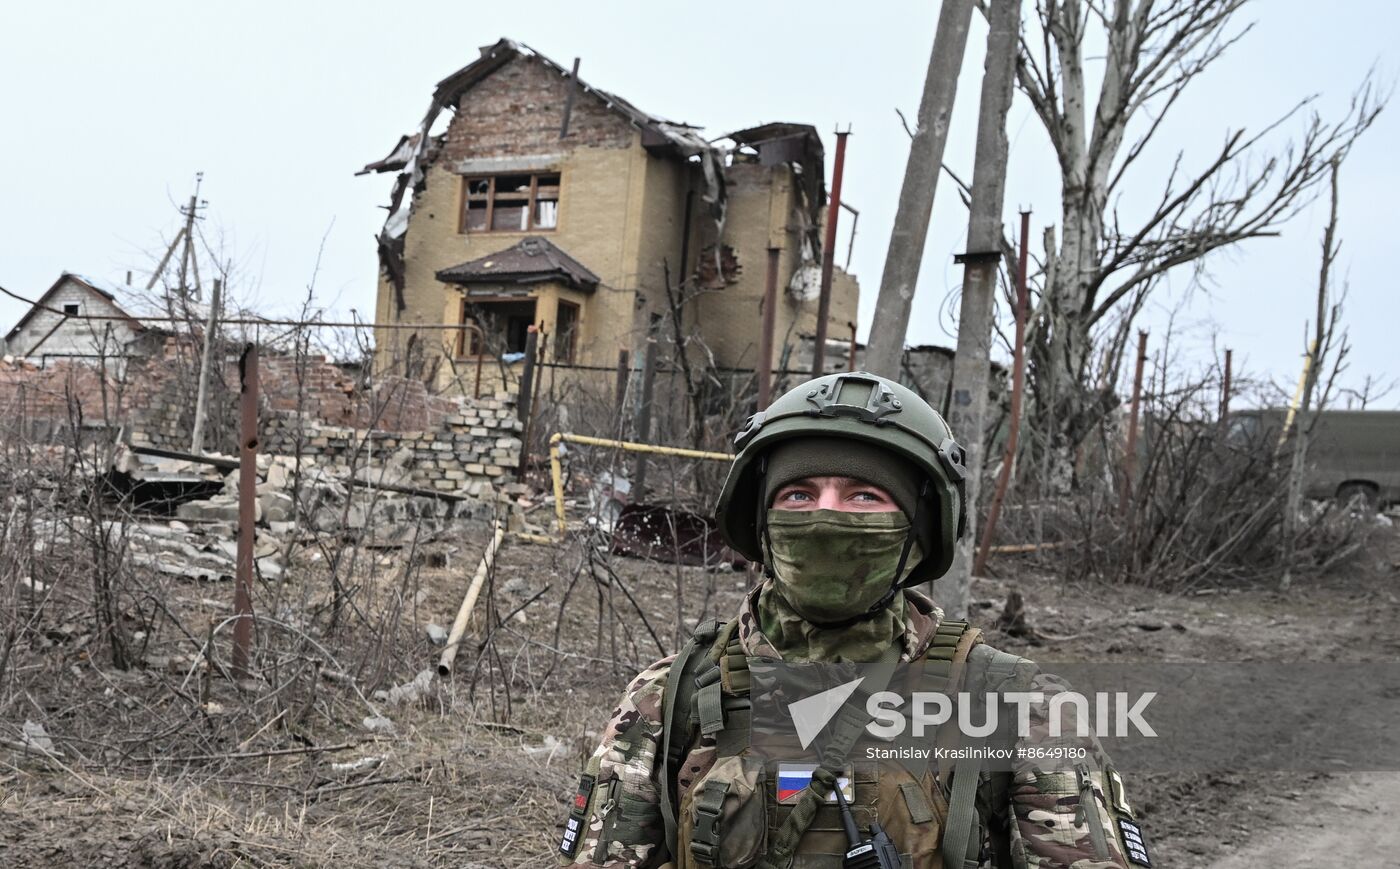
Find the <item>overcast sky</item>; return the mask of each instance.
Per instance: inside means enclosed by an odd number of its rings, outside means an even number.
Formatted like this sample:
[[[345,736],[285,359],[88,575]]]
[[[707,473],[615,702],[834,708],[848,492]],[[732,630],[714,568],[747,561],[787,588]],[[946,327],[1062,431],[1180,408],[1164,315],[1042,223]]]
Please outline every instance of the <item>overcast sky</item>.
[[[127,269],[142,270],[177,227],[176,203],[189,197],[196,171],[203,170],[209,233],[222,235],[244,269],[242,300],[268,312],[289,312],[305,294],[324,238],[315,296],[325,308],[372,313],[377,269],[374,246],[391,177],[353,175],[365,163],[379,158],[421,118],[435,82],[478,56],[477,48],[508,35],[565,64],[581,56],[581,77],[661,116],[702,125],[713,135],[773,120],[812,122],[828,140],[835,125],[853,124],[843,197],[862,211],[851,269],[862,280],[861,338],[869,326],[908,147],[895,108],[916,111],[939,5],[933,2],[685,4],[655,3],[246,2],[222,5],[133,1],[10,4],[0,27],[0,286],[35,298],[65,270],[120,280]],[[1204,160],[1233,126],[1260,127],[1312,92],[1323,115],[1338,115],[1370,66],[1392,83],[1400,69],[1400,3],[1352,0],[1323,9],[1309,0],[1256,0],[1242,16],[1256,28],[1188,92],[1129,185],[1124,210],[1150,202],[1177,150]],[[1158,343],[1174,310],[1182,365],[1206,364],[1214,346],[1235,348],[1237,365],[1282,384],[1296,381],[1313,305],[1325,203],[1318,202],[1276,239],[1257,240],[1208,260],[1208,286],[1194,290],[1190,268],[1174,276],[1147,317]],[[1340,269],[1350,288],[1344,316],[1354,346],[1348,383],[1400,376],[1395,268],[1384,260],[1393,243],[1400,119],[1399,103],[1363,138],[1343,168]],[[962,277],[951,256],[964,248],[966,214],[947,180],[940,184],[908,342],[954,344],[949,298]],[[1018,206],[1033,209],[1034,238],[1058,217],[1058,178],[1044,132],[1019,95],[1008,122],[1011,144],[1006,223],[1014,227]],[[986,26],[975,16],[946,161],[969,178]],[[3,298],[0,320],[6,330],[23,313],[23,305]],[[843,258],[850,223],[843,224],[839,249]],[[1400,407],[1400,389],[1382,405]]]

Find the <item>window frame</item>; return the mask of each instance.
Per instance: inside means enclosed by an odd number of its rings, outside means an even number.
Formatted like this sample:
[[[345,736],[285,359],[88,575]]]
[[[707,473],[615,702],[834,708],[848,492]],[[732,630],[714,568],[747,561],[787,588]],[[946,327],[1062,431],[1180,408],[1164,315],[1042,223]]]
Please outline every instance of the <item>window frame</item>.
[[[458,234],[499,234],[541,232],[555,232],[559,227],[558,208],[562,200],[563,170],[544,171],[507,172],[492,174],[461,175],[460,196],[460,206],[458,210]],[[531,179],[526,202],[526,227],[522,229],[493,229],[494,211],[497,197],[496,184],[498,178],[526,175]],[[554,199],[556,214],[554,225],[546,227],[537,225],[536,216],[541,176],[556,176],[559,182],[554,185],[559,191]],[[488,184],[486,195],[486,209],[483,229],[470,229],[468,223],[471,199],[470,184],[485,180]]]
[[[478,357],[498,358],[485,347],[485,329],[479,321],[469,317],[469,308],[473,305],[483,305],[517,303],[531,303],[534,309],[531,316],[532,323],[538,325],[540,299],[536,296],[517,296],[503,295],[486,297],[462,297],[459,308],[459,328],[455,358],[461,360],[474,360]],[[475,352],[471,352],[473,340],[480,343]]]
[[[578,340],[582,317],[582,305],[559,296],[556,303],[555,320],[555,343],[553,361],[571,366],[576,364]],[[562,325],[562,314],[566,307],[572,311],[572,318],[571,329],[565,334]],[[567,354],[561,354],[561,349],[565,345],[559,340],[567,335]]]

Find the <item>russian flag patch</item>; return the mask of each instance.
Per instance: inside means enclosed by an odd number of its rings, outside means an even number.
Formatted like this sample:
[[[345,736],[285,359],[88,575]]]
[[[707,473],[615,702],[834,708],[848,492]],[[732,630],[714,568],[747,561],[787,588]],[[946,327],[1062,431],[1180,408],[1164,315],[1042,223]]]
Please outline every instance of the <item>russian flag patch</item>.
[[[795,804],[803,791],[807,788],[818,765],[810,763],[793,763],[779,762],[778,767],[776,790],[778,804]],[[845,774],[838,777],[838,784],[848,802],[854,802],[854,794],[849,769]],[[835,791],[827,795],[826,803],[836,803]]]

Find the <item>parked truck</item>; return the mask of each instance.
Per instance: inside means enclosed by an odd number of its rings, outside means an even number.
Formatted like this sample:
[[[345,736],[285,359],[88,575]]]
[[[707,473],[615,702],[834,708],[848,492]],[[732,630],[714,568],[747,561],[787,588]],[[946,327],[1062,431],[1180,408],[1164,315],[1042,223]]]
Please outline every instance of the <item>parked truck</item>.
[[[1326,410],[1316,417],[1309,441],[1304,493],[1307,498],[1347,500],[1360,499],[1372,509],[1400,502],[1400,411],[1350,410]],[[1232,414],[1230,426],[1231,437],[1276,444],[1288,414],[1286,407],[1238,411]],[[1292,446],[1291,430],[1284,451]],[[1307,421],[1300,415],[1294,425]]]

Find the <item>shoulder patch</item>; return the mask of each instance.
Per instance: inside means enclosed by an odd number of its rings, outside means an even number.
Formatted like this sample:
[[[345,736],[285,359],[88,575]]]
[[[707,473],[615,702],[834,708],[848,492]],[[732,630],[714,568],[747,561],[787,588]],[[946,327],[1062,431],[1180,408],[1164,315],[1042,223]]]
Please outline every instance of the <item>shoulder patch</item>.
[[[559,852],[568,857],[574,857],[578,849],[589,802],[596,780],[594,776],[585,773],[581,777],[578,789],[570,806],[570,811],[565,823],[563,836],[559,845]]]
[[[1125,854],[1130,862],[1136,865],[1150,868],[1152,865],[1141,829],[1138,825],[1126,819],[1119,818],[1118,823],[1125,847]]]

